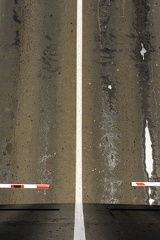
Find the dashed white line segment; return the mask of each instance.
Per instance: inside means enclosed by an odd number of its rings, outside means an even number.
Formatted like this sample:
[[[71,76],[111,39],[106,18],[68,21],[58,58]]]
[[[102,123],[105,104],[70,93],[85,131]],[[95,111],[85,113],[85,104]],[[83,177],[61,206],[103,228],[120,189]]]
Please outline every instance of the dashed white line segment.
[[[77,30],[76,51],[76,86],[77,84],[76,91],[76,179],[75,200],[75,212],[74,233],[74,240],[84,240],[86,239],[85,234],[84,217],[83,213],[82,186],[82,46],[83,38],[82,34],[83,30],[83,0],[77,0]]]

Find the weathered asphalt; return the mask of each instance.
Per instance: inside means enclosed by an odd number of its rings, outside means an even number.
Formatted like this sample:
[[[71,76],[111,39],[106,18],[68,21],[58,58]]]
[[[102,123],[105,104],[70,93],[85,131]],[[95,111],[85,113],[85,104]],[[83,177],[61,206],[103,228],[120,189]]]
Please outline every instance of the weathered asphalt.
[[[159,180],[159,151],[160,125],[159,107],[160,101],[159,64],[159,27],[158,20],[160,12],[160,4],[157,0],[149,1],[119,1],[88,0],[84,1],[83,20],[83,199],[84,203],[143,204],[149,204],[148,190],[144,188],[134,188],[130,186],[130,181],[138,181]],[[76,131],[75,127],[76,85],[76,1],[27,0],[21,1],[0,0],[0,79],[1,83],[0,92],[0,120],[1,124],[0,137],[0,174],[2,183],[51,183],[51,189],[46,191],[0,189],[0,204],[27,203],[75,203],[75,141]],[[153,173],[151,179],[148,178],[145,161],[145,137],[144,135],[147,119],[152,142],[154,165]],[[155,204],[159,204],[159,188],[152,188],[152,196]],[[140,53],[142,43],[147,51],[143,59]]]
[[[100,0],[98,1],[90,1],[84,2],[84,57],[83,62],[84,66],[83,83],[84,88],[83,109],[83,172],[84,202],[90,203],[137,204],[149,204],[149,200],[148,189],[142,188],[134,188],[129,185],[131,181],[159,181],[159,163],[160,159],[159,150],[159,128],[160,130],[159,121],[159,89],[160,85],[159,80],[159,30],[158,17],[160,13],[160,3],[157,1],[125,1],[106,1]],[[150,179],[146,169],[145,142],[145,133],[146,121],[148,121],[152,144],[153,166],[153,171]],[[159,188],[152,188],[152,197],[155,204],[159,204]],[[142,43],[147,52],[144,55],[144,59],[140,52],[142,48]]]
[[[160,208],[158,207],[123,205],[88,204],[84,204],[84,214],[86,238],[88,240],[119,240],[123,239],[128,240],[146,239],[149,240],[151,239],[158,240],[160,235],[159,224],[160,226]],[[51,204],[43,205],[31,204],[29,205],[10,205],[0,206],[0,239],[5,240],[15,240],[22,239],[27,240],[38,239],[36,240],[47,239],[65,240],[73,239],[74,229],[74,204]]]
[[[160,159],[159,149],[160,137],[160,117],[159,113],[160,99],[159,67],[160,63],[160,30],[159,26],[160,4],[157,0],[135,0],[131,1],[121,0],[89,0],[84,2],[83,15],[83,194],[86,240],[155,239],[159,240],[159,208],[144,206],[149,204],[148,188],[135,188],[130,185],[130,181],[145,181],[152,180],[159,181],[160,177],[159,163]],[[0,204],[9,204],[0,206],[0,239],[4,240],[31,239],[73,239],[74,229],[75,178],[76,92],[76,1],[70,0],[61,0],[57,1],[47,0],[13,0],[0,0],[0,7],[0,163],[0,175],[1,183],[49,183],[52,187],[48,190],[0,189]],[[145,133],[146,121],[148,121],[152,144],[154,165],[151,179],[147,176],[145,159]],[[159,206],[159,188],[153,188],[151,193],[155,204]],[[144,57],[140,54],[142,43],[147,51]],[[44,203],[48,205],[34,205]],[[14,205],[16,204],[30,204],[28,205]]]
[[[0,79],[1,83],[0,92],[0,120],[1,124],[0,139],[0,177],[2,183],[49,183],[52,188],[48,191],[43,191],[23,190],[19,192],[15,190],[5,189],[0,189],[0,204],[27,203],[74,203],[75,195],[75,103],[75,65],[76,53],[75,49],[76,41],[76,1],[60,1],[56,2],[51,0],[44,1],[32,0],[16,1],[1,0],[0,5]]]

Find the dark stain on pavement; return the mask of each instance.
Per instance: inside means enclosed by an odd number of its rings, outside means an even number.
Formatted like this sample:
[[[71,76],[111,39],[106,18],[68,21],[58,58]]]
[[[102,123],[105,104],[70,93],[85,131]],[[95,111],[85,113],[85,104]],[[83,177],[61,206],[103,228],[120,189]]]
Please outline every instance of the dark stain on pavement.
[[[21,24],[21,21],[16,11],[14,9],[13,13],[14,11],[13,17],[14,21],[19,24]]]
[[[12,143],[8,143],[5,148],[5,149],[8,155],[9,154],[10,155],[12,151]]]
[[[144,0],[140,1],[138,0],[134,0],[133,2],[135,6],[136,11],[135,12],[136,16],[135,21],[133,24],[137,34],[137,44],[134,53],[135,59],[137,63],[136,64],[137,70],[138,68],[139,77],[138,79],[141,98],[142,110],[142,112],[144,116],[144,121],[148,120],[149,121],[148,111],[149,105],[148,96],[149,98],[150,84],[150,68],[149,64],[150,58],[150,54],[153,50],[153,48],[151,44],[151,39],[152,37],[148,30],[149,22],[149,13],[150,9],[149,5],[149,1]],[[142,43],[147,51],[145,54],[144,59],[142,57],[140,53],[142,47],[141,45]]]
[[[108,68],[109,68],[114,65],[113,60],[116,54],[117,54],[117,50],[113,48],[112,44],[115,38],[115,34],[114,36],[111,32],[109,34],[107,26],[111,23],[109,22],[112,21],[110,17],[107,9],[111,6],[114,1],[100,1],[99,4],[99,16],[103,16],[99,18],[100,36],[100,40],[101,46],[100,50],[101,58],[100,66],[101,82],[102,90],[104,94],[105,98],[107,98],[108,105],[109,109],[109,111],[115,112],[115,104],[117,99],[116,98],[115,94],[117,81],[112,75],[113,74],[108,74]],[[106,9],[106,15],[102,10]]]
[[[18,0],[14,0],[14,3],[17,4],[18,4]]]
[[[61,68],[58,65],[58,63],[56,51],[51,36],[47,35],[45,35],[45,37],[47,41],[47,43],[42,55],[42,56],[40,60],[42,63],[43,64],[42,69],[43,69],[41,73],[39,73],[37,77],[44,79],[51,79],[53,74],[57,72]]]
[[[20,40],[20,35],[19,30],[16,30],[15,33],[15,37],[14,42],[10,45],[13,46],[19,46]]]
[[[12,151],[12,142],[8,139],[6,139],[6,142],[2,152],[3,154],[4,155],[2,156],[11,155]]]

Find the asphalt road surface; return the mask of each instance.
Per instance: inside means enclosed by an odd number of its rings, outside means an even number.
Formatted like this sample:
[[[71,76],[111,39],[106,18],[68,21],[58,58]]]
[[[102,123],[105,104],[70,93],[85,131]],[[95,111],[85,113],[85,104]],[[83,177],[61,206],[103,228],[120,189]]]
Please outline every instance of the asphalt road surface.
[[[82,176],[83,204],[125,204],[160,205],[160,193],[158,187],[146,188],[131,187],[131,181],[160,181],[160,57],[160,26],[159,22],[160,4],[158,0],[88,0],[83,2],[83,52],[82,65],[83,69],[82,84],[82,118],[83,122],[82,135]],[[76,170],[76,68],[77,0],[0,0],[0,152],[0,183],[45,183],[51,186],[49,190],[15,189],[0,189],[0,204],[75,204]],[[146,131],[147,127],[150,135],[152,151],[151,156],[147,156],[146,141]],[[150,175],[147,166],[147,157],[153,164]]]
[[[160,159],[159,150],[159,131],[160,127],[159,116],[160,97],[159,92],[160,85],[159,80],[159,56],[160,52],[159,47],[160,42],[159,37],[160,31],[158,21],[160,10],[160,5],[159,1],[141,1],[137,0],[129,1],[116,1],[108,0],[90,1],[84,1],[84,26],[83,59],[83,174],[84,202],[93,203],[134,204],[148,204],[152,197],[152,204],[159,204],[159,188],[153,188],[149,194],[148,189],[131,187],[129,183],[133,181],[159,181],[159,163]],[[146,165],[145,131],[146,125],[147,121],[151,138],[152,152],[149,160],[153,162],[152,176],[149,176]]]
[[[1,34],[0,43],[0,72],[1,76],[0,99],[0,120],[1,124],[0,139],[0,144],[1,148],[0,153],[0,174],[2,183],[49,183],[52,188],[48,191],[23,190],[19,193],[17,190],[3,189],[0,190],[0,202],[3,203],[61,203],[73,203],[75,196],[75,103],[75,70],[76,72],[75,64],[76,54],[75,50],[76,40],[76,1],[27,1],[12,1],[0,0],[0,16],[1,20],[0,29]]]
[[[60,204],[36,205],[29,204],[31,205],[18,205],[0,206],[0,238],[3,240],[16,240],[20,239],[27,240],[33,240],[35,239],[40,240],[44,239],[48,240],[53,239],[58,240],[73,239],[74,231],[74,204]],[[121,239],[129,240],[139,240],[143,239],[150,240],[150,239],[159,240],[160,232],[159,226],[160,224],[160,210],[159,206],[155,208],[151,207],[137,206],[129,205],[127,206],[121,205],[91,204],[84,204],[84,214],[86,230],[86,240],[123,240]]]

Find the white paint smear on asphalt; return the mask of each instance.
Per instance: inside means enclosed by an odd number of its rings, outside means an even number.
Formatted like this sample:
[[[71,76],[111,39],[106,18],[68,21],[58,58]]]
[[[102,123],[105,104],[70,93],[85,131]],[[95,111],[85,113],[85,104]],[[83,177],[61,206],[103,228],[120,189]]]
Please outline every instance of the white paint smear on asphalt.
[[[145,150],[146,154],[145,158],[146,164],[146,170],[148,174],[149,178],[151,178],[153,169],[153,165],[152,150],[152,146],[151,146],[152,144],[150,135],[148,127],[148,121],[146,121],[145,136]]]
[[[150,135],[148,125],[148,121],[146,121],[145,136],[145,154],[146,152],[145,156],[146,170],[148,174],[149,179],[151,178],[153,169],[153,165],[152,150],[152,144]],[[149,198],[149,202],[150,206],[152,204],[154,200],[151,197],[151,188],[148,189]]]
[[[142,49],[141,49],[140,53],[144,61],[144,54],[148,51],[144,48],[144,44],[142,42],[141,45]]]
[[[85,235],[84,218],[83,212],[82,193],[82,27],[83,23],[82,18],[83,15],[82,10],[83,0],[77,0],[77,50],[76,57],[77,55],[76,72],[76,81],[77,86],[76,93],[76,181],[75,212],[74,235],[74,240],[84,240],[86,239]]]

